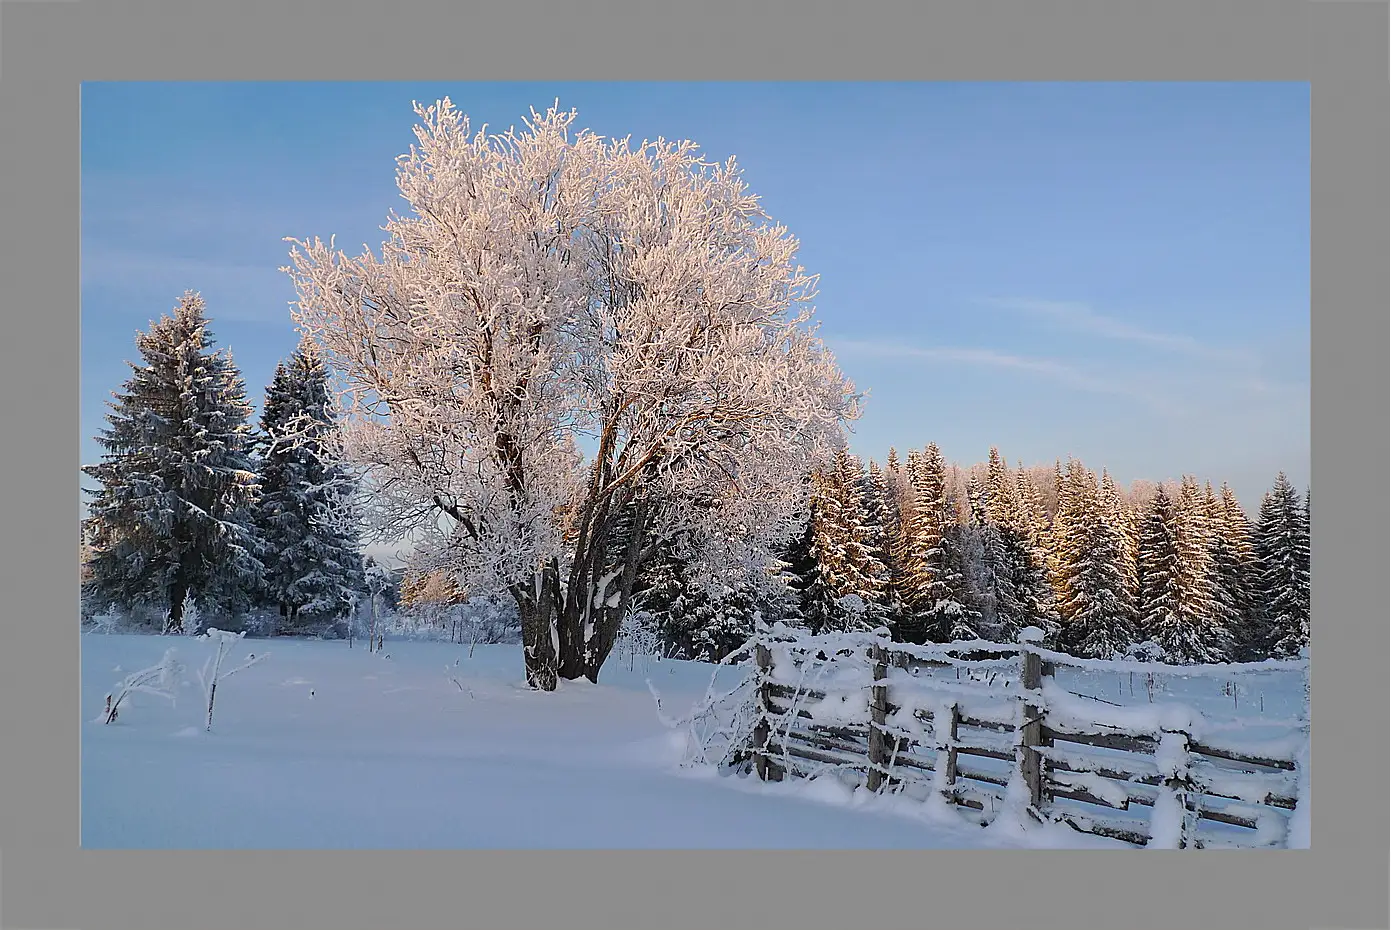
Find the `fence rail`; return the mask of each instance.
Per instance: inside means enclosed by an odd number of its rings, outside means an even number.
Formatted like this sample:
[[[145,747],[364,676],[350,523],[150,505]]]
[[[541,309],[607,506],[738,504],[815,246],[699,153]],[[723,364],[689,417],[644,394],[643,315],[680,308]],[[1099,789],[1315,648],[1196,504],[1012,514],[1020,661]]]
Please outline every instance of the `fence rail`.
[[[1222,739],[1196,710],[1180,704],[1122,706],[1066,691],[1055,679],[1059,665],[1124,667],[1122,663],[1093,663],[1048,652],[1032,644],[965,643],[918,646],[893,643],[884,636],[798,637],[784,633],[757,641],[751,652],[757,672],[756,723],[744,752],[760,778],[810,777],[835,768],[860,773],[869,791],[895,790],[938,795],[988,822],[1012,804],[1037,821],[1065,823],[1077,830],[1134,844],[1185,848],[1284,845],[1288,818],[1298,805],[1299,745],[1308,739],[1307,715],[1279,738],[1252,745]],[[1193,668],[1147,664],[1148,672],[1192,674]],[[932,672],[950,668],[966,673],[966,681],[935,677]]]

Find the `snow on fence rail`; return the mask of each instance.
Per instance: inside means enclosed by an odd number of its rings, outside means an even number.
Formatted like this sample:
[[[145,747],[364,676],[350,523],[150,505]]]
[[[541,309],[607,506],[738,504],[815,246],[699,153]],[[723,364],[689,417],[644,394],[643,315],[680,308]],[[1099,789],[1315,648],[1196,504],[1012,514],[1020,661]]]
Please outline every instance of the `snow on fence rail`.
[[[1279,735],[1261,740],[1232,738],[1233,731],[1183,703],[1120,706],[1068,691],[1054,677],[1058,667],[1198,676],[1273,670],[1271,662],[1239,666],[1179,666],[1079,659],[1039,648],[1027,632],[1018,646],[977,641],[921,646],[893,643],[883,634],[798,635],[780,625],[754,639],[733,657],[753,666],[746,695],[754,706],[731,744],[729,759],[751,764],[760,778],[812,777],[831,771],[853,773],[868,790],[940,796],[986,824],[1005,811],[1142,846],[1166,848],[1273,847],[1289,845],[1289,818],[1307,799],[1308,716],[1282,723]],[[1307,660],[1277,664],[1307,674]],[[952,667],[956,678],[933,674]]]

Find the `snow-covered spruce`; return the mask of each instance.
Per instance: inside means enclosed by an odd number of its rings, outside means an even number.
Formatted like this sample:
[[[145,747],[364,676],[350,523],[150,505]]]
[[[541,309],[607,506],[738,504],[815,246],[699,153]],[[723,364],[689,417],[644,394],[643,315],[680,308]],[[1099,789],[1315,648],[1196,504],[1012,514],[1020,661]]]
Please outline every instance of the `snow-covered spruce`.
[[[190,595],[207,611],[235,614],[247,609],[260,581],[262,545],[250,527],[249,510],[258,492],[251,450],[250,409],[241,377],[229,354],[213,350],[203,299],[188,291],[171,312],[135,338],[143,363],[131,363],[132,375],[111,402],[107,426],[96,439],[105,450],[100,463],[82,468],[96,482],[85,527],[90,549],[83,599],[96,612],[114,608],[126,613],[154,606],[165,612],[165,633],[182,627],[182,608]]]
[[[355,482],[337,458],[336,425],[325,365],[313,343],[305,340],[287,362],[279,365],[267,390],[261,422],[260,495],[255,510],[257,525],[266,546],[263,599],[279,612],[283,633],[321,632],[345,619],[367,587],[352,503]]]
[[[1308,509],[1300,505],[1299,495],[1282,472],[1262,503],[1256,533],[1256,555],[1260,569],[1259,588],[1264,606],[1264,637],[1267,654],[1279,657],[1295,656],[1309,641],[1309,576],[1310,562]]]

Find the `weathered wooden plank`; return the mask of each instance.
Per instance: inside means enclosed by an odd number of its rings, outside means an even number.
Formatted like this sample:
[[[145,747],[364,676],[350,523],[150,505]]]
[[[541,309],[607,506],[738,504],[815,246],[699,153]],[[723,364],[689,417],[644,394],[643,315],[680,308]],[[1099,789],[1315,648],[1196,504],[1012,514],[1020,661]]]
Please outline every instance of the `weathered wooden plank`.
[[[1050,782],[1045,789],[1047,796],[1055,799],[1059,798],[1073,800],[1119,810],[1128,810],[1130,803],[1134,799],[1127,797],[1126,803],[1118,806],[1107,800],[1094,795],[1084,789],[1074,786],[1064,787],[1055,783]]]
[[[856,742],[868,741],[868,727],[848,727],[811,723],[806,725],[807,730],[835,738]],[[809,715],[804,718],[799,714],[799,719],[815,719]]]
[[[771,742],[767,745],[766,752],[770,759],[784,754],[813,761],[853,768],[865,768],[868,763],[863,755],[835,753],[790,742],[786,745]]]
[[[816,700],[824,700],[827,694],[823,691],[806,688],[796,688],[781,683],[769,681],[765,686],[770,694],[775,697],[794,698],[798,696],[810,697]]]
[[[983,772],[979,770],[967,768],[958,768],[956,774],[958,778],[965,778],[1007,788],[1008,782],[1008,777],[1004,775]]]
[[[1295,763],[1291,760],[1248,755],[1195,742],[1191,742],[1189,746],[1190,752],[1211,757],[1218,758],[1243,764],[1286,771],[1294,771],[1296,767]]]
[[[1140,773],[1089,762],[1085,763],[1076,763],[1049,753],[1047,759],[1051,768],[1061,771],[1082,774],[1090,773],[1123,782],[1155,786],[1161,783],[1160,775]]]
[[[1015,761],[1015,752],[961,744],[956,747],[957,752],[961,754],[983,757],[1011,762]]]
[[[809,731],[796,729],[788,731],[779,729],[775,735],[782,740],[797,740],[809,745],[840,752],[852,753],[869,761],[866,743],[855,741],[847,741],[817,734]]]
[[[1122,759],[1110,759],[1081,762],[1049,751],[1046,755],[1050,768],[1065,772],[1093,774],[1123,783],[1156,787],[1161,784],[1161,776],[1115,767],[1117,763],[1124,764]],[[1204,785],[1202,775],[1195,773],[1193,779],[1198,792],[1204,796],[1253,803],[1233,794],[1216,791]],[[1296,804],[1296,798],[1269,792],[1259,804],[1293,811]],[[1145,803],[1144,796],[1132,796],[1132,800]]]
[[[1074,743],[1109,749],[1152,755],[1157,744],[1153,738],[1139,737],[1116,733],[1084,734],[1063,732],[1044,726],[1044,734],[1049,740]]]
[[[1053,816],[1077,831],[1120,840],[1138,846],[1147,846],[1149,839],[1147,825],[1136,822],[1126,822],[1094,819],[1062,813]]]

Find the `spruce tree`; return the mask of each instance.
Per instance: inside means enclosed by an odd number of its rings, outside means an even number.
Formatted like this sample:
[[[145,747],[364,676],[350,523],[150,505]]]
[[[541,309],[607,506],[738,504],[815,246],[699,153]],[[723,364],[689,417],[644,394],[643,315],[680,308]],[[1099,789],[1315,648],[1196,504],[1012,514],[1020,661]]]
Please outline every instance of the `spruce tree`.
[[[883,517],[871,518],[865,507],[881,508],[867,499],[865,487],[868,479],[859,460],[843,448],[837,452],[829,466],[813,471],[809,508],[810,519],[800,552],[790,557],[799,578],[801,616],[814,633],[878,626],[888,621],[888,570],[878,553],[883,544],[877,522]],[[856,596],[866,609],[852,613],[845,610],[845,597]]]
[[[1017,510],[1016,524],[1025,535],[1029,544],[1037,553],[1041,562],[1046,558],[1045,548],[1048,522],[1042,495],[1020,461],[1015,479]]]
[[[700,618],[696,610],[701,595],[690,584],[686,560],[680,539],[668,539],[657,542],[653,557],[641,563],[634,591],[634,606],[651,614],[665,656],[691,658],[694,654]]]
[[[915,558],[911,583],[916,597],[914,623],[920,636],[939,641],[976,638],[980,612],[971,604],[966,585],[965,547],[956,518],[959,509],[952,496],[948,494],[945,463],[938,447],[933,442],[927,446],[919,463],[916,493],[918,517],[912,550]]]
[[[1064,595],[1059,604],[1064,647],[1072,654],[1092,658],[1110,658],[1121,652],[1135,640],[1135,615],[1124,570],[1121,534],[1106,517],[1095,475],[1074,460],[1069,462],[1067,475],[1061,492],[1058,511],[1060,535],[1059,564]]]
[[[994,630],[996,602],[996,580],[986,568],[983,533],[983,525],[959,524],[954,522],[943,531],[942,545],[944,570],[941,579],[950,594],[946,601],[938,603],[938,626],[941,638],[947,641],[973,640],[983,638],[982,630]]]
[[[835,458],[836,478],[835,482],[840,512],[840,531],[844,538],[849,570],[842,596],[855,595],[863,601],[867,609],[862,622],[872,629],[882,625],[886,618],[887,567],[879,554],[881,541],[878,526],[883,517],[871,513],[880,507],[879,501],[870,500],[869,478],[860,459],[842,448]]]
[[[1271,657],[1286,658],[1297,656],[1309,641],[1309,539],[1306,514],[1298,494],[1282,471],[1262,504],[1256,536],[1256,553],[1260,568],[1260,590],[1267,622],[1267,649]]]
[[[1184,622],[1191,629],[1196,647],[1188,652],[1175,654],[1172,659],[1179,662],[1222,662],[1230,658],[1233,631],[1218,601],[1212,554],[1212,529],[1205,495],[1193,476],[1183,476],[1176,505],[1177,535],[1182,593],[1181,614]]]
[[[1049,577],[1048,554],[1045,547],[1047,530],[1046,515],[1041,492],[1021,462],[1018,466],[1015,485],[1018,514],[1014,522],[1020,530],[1019,546],[1023,550],[1017,561],[1018,568],[1015,578],[1015,587],[1023,604],[1027,625],[1034,625],[1046,631],[1045,643],[1056,645],[1061,626],[1056,604],[1056,594]]]
[[[896,503],[883,473],[877,463],[871,460],[864,478],[862,489],[867,546],[872,557],[871,567],[874,572],[878,596],[875,602],[878,608],[876,619],[892,627],[896,625],[900,612],[891,583],[895,573],[893,565],[894,551],[893,541],[898,534]]]
[[[840,501],[833,485],[833,474],[825,469],[813,472],[806,542],[808,557],[801,585],[801,614],[809,630],[815,635],[844,628],[844,617],[839,604],[849,572],[848,556],[841,531]]]
[[[1137,547],[1140,585],[1141,637],[1157,644],[1163,649],[1166,657],[1201,654],[1201,644],[1182,616],[1182,581],[1179,560],[1177,519],[1173,502],[1161,486],[1148,505],[1142,524]]]
[[[1120,536],[1121,548],[1121,567],[1126,580],[1128,595],[1133,602],[1138,596],[1138,583],[1136,557],[1137,542],[1133,514],[1108,471],[1103,468],[1100,491],[1103,515]]]
[[[1233,658],[1245,661],[1255,661],[1264,657],[1266,646],[1266,633],[1262,606],[1257,595],[1260,573],[1254,545],[1254,528],[1229,485],[1222,483],[1218,504],[1220,531],[1226,553],[1223,557],[1223,568],[1219,570],[1225,596],[1236,609],[1238,616],[1233,638]]]
[[[84,594],[96,609],[152,606],[166,611],[165,632],[181,630],[186,599],[198,604],[203,615],[239,612],[247,607],[260,579],[262,546],[249,526],[248,510],[257,496],[257,480],[250,455],[252,438],[244,385],[229,355],[214,350],[202,298],[187,291],[172,312],[135,337],[144,364],[129,363],[133,373],[110,405],[108,425],[97,438],[105,451],[100,463],[82,470],[101,484],[94,490],[87,523],[92,551]]]
[[[279,608],[286,632],[306,632],[338,620],[348,612],[356,597],[365,591],[364,563],[351,512],[352,482],[344,467],[334,459],[332,437],[337,425],[332,410],[327,371],[313,344],[306,341],[277,371],[267,389],[262,418],[261,495],[256,519],[270,550],[265,570],[265,593],[268,603]]]
[[[1213,598],[1213,621],[1223,633],[1225,659],[1234,660],[1242,651],[1242,640],[1246,617],[1247,604],[1244,596],[1241,558],[1234,541],[1230,538],[1226,512],[1223,501],[1208,482],[1204,489],[1204,514],[1208,525],[1209,557]]]
[[[692,625],[692,638],[690,657],[697,661],[718,662],[745,643],[753,633],[757,621],[761,615],[757,598],[748,586],[740,584],[722,584],[696,598],[691,611]]]
[[[1061,607],[1068,597],[1067,578],[1067,568],[1065,554],[1068,544],[1068,516],[1065,505],[1065,484],[1061,461],[1056,459],[1052,483],[1052,506],[1043,535],[1045,558],[1048,579],[1054,593],[1055,602]]]
[[[895,629],[896,635],[909,642],[925,642],[926,635],[919,620],[924,576],[922,572],[924,554],[921,548],[925,516],[919,491],[921,480],[921,454],[916,450],[910,450],[901,472],[902,493],[900,497],[898,531],[894,544],[890,582],[894,600],[899,607],[898,623]]]

